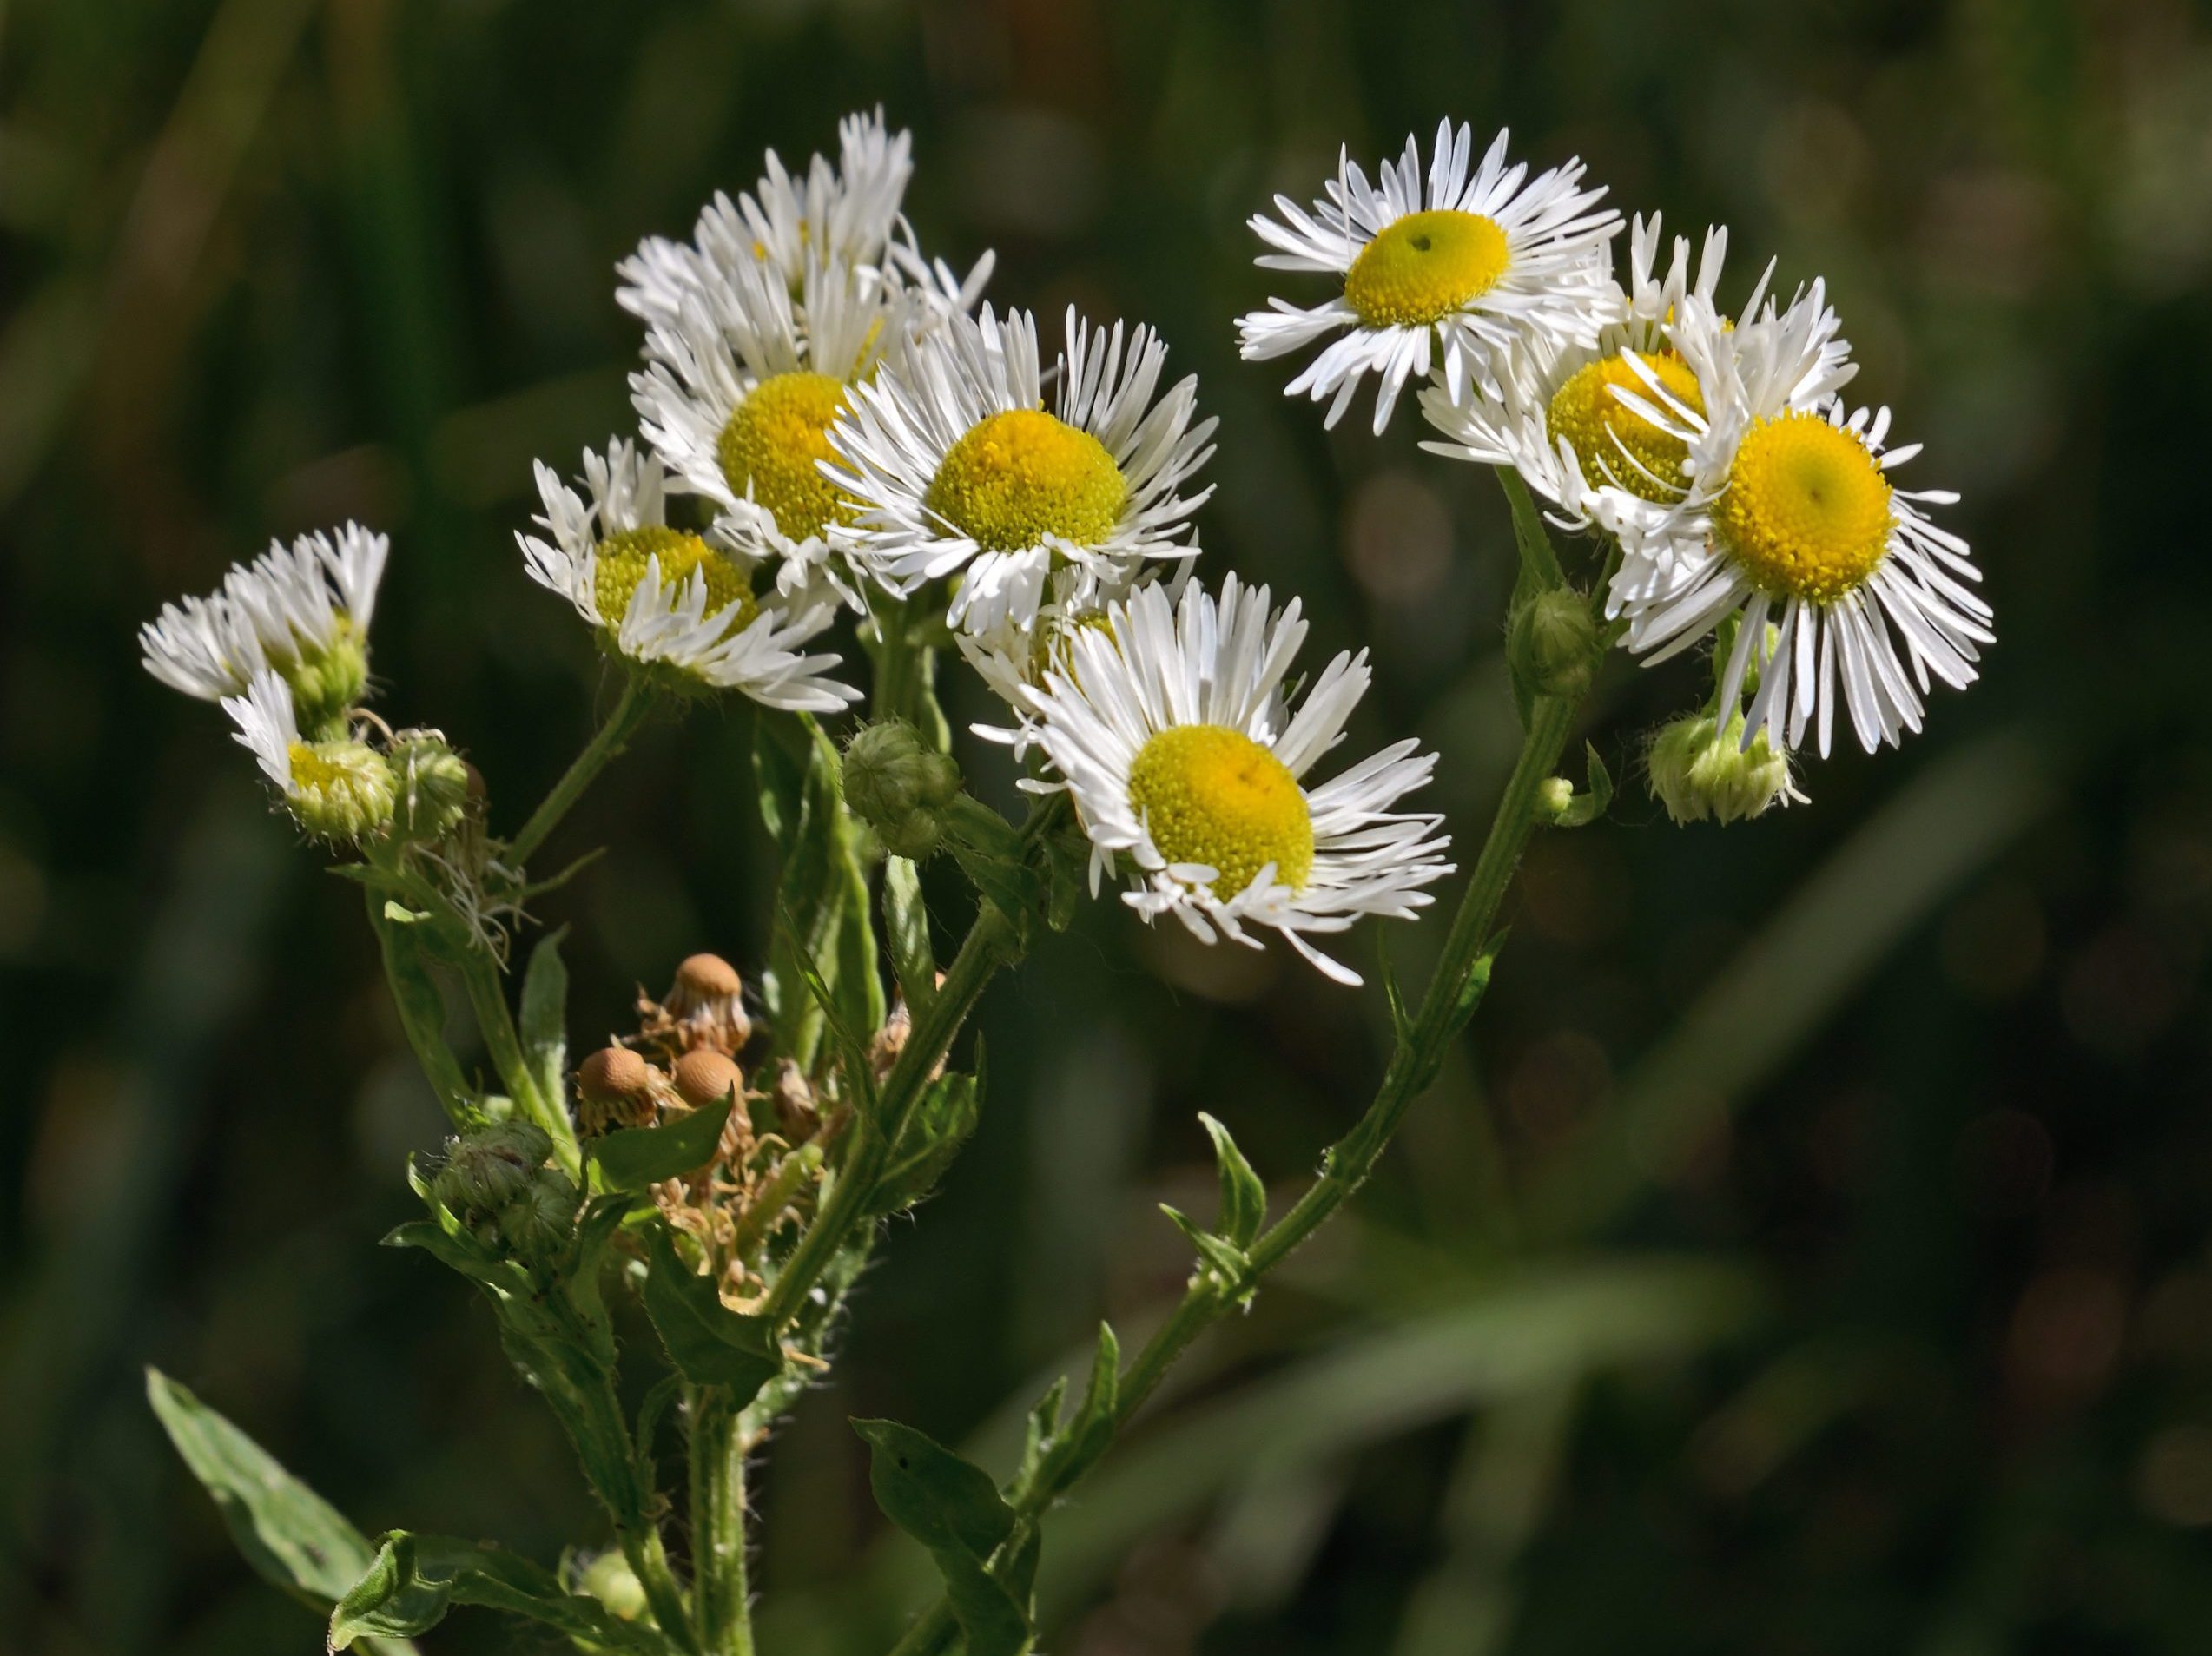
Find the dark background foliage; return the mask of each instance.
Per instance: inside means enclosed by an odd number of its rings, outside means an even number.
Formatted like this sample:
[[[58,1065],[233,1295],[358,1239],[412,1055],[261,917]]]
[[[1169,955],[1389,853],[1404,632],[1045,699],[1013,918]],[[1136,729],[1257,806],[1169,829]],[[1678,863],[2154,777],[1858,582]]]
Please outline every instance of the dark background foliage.
[[[2212,1087],[2207,1087],[2206,386],[2212,381],[2212,31],[2182,0],[1519,5],[766,0],[753,4],[461,0],[49,0],[0,6],[0,949],[10,1065],[0,1099],[0,1646],[51,1653],[309,1649],[313,1620],[247,1574],[144,1408],[138,1366],[156,1361],[248,1427],[361,1523],[499,1536],[543,1558],[597,1523],[549,1420],[518,1387],[463,1283],[371,1240],[409,1210],[399,1168],[440,1126],[399,1043],[354,899],[292,841],[215,717],[138,671],[134,624],[277,535],[359,514],[396,539],[375,643],[385,709],[466,743],[511,825],[564,762],[607,690],[571,617],[525,580],[511,535],[531,511],[528,466],[624,428],[635,326],[612,304],[611,264],[644,233],[683,233],[703,196],[831,142],[838,114],[880,101],[917,135],[911,210],[928,244],[959,260],[999,247],[998,300],[1156,322],[1223,422],[1207,560],[1304,594],[1321,650],[1371,642],[1380,665],[1362,735],[1419,731],[1444,754],[1436,798],[1476,837],[1513,739],[1496,649],[1510,540],[1488,479],[1416,452],[1417,422],[1325,436],[1274,366],[1237,362],[1231,320],[1284,281],[1252,269],[1246,214],[1452,113],[1544,163],[1579,151],[1622,206],[1734,227],[1733,297],[1771,250],[1786,286],[1825,271],[1865,366],[1859,389],[1929,444],[1919,482],[1957,486],[2001,617],[1987,679],[1898,753],[1811,766],[1812,806],[1737,830],[1674,830],[1635,787],[1605,825],[1539,841],[1491,1001],[1362,1204],[1218,1337],[1053,1532],[1045,1577],[1051,1649],[1079,1653],[2182,1652],[2212,1641]],[[987,1001],[987,1120],[946,1191],[889,1237],[833,1379],[784,1431],[763,1494],[770,1650],[878,1649],[926,1571],[874,1514],[848,1415],[894,1415],[1004,1466],[1007,1419],[1106,1315],[1136,1330],[1179,1283],[1185,1255],[1154,1203],[1205,1204],[1205,1108],[1287,1190],[1366,1096],[1387,1035],[1378,994],[1330,989],[1281,953],[1201,953],[1100,904]],[[613,852],[545,915],[570,924],[578,1033],[607,1030],[690,948],[759,957],[766,881],[739,710],[656,728],[562,836]],[[1696,677],[1614,665],[1592,730],[1618,772]],[[542,1647],[474,1613],[432,1636],[448,1651]],[[1413,977],[1436,927],[1393,932]]]

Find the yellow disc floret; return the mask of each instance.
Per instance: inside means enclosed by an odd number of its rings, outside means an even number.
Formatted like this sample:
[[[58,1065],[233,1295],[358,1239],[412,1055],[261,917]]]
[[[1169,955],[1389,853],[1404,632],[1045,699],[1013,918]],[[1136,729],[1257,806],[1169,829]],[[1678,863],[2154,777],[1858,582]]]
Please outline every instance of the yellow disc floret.
[[[741,630],[759,615],[748,574],[730,559],[709,546],[699,536],[657,524],[620,531],[598,544],[593,596],[602,620],[610,631],[617,630],[644,577],[649,561],[657,558],[663,584],[682,587],[697,570],[705,579],[709,615],[735,605],[724,637]]]
[[[1127,485],[1112,456],[1096,438],[1041,410],[1019,409],[992,414],[972,427],[948,449],[925,496],[926,507],[987,551],[1007,551],[1036,547],[1049,535],[1079,546],[1094,546],[1111,538],[1128,498]]]
[[[1666,402],[1639,372],[1628,352],[1590,361],[1569,376],[1552,396],[1547,413],[1547,433],[1555,445],[1562,437],[1571,443],[1586,482],[1594,487],[1612,485],[1645,499],[1663,504],[1680,498],[1686,486],[1680,469],[1688,452],[1686,441],[1657,426],[1615,395],[1617,388],[1657,407]],[[1701,414],[1704,404],[1694,373],[1677,354],[1669,352],[1636,354],[1669,398]]]
[[[1755,422],[1739,445],[1726,490],[1713,507],[1715,538],[1760,590],[1772,596],[1830,604],[1857,588],[1872,575],[1885,554],[1892,520],[1892,489],[1861,439],[1813,412],[1797,412]]]
[[[765,379],[736,406],[717,439],[716,455],[730,487],[740,497],[748,495],[773,514],[779,530],[794,541],[820,535],[828,525],[848,520],[853,502],[820,472],[819,462],[833,457],[827,431],[847,406],[847,386],[829,375],[794,371]]]
[[[1129,805],[1146,821],[1154,846],[1170,863],[1203,864],[1217,870],[1212,893],[1225,901],[1244,891],[1266,864],[1275,864],[1275,881],[1297,890],[1312,872],[1314,841],[1308,802],[1291,773],[1269,749],[1238,730],[1214,725],[1185,725],[1162,730],[1147,740],[1130,768]]]
[[[1502,228],[1487,216],[1451,208],[1411,213],[1384,227],[1361,252],[1345,278],[1344,297],[1362,322],[1370,327],[1425,326],[1438,321],[1489,291],[1506,273],[1511,254]]]

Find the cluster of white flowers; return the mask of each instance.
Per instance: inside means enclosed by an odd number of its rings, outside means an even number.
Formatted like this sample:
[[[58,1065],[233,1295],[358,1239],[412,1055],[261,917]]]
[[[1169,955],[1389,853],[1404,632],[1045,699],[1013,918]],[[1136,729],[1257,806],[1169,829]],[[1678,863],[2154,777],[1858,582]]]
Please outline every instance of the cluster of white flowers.
[[[1195,379],[1165,383],[1166,346],[1150,328],[1067,317],[1049,364],[1034,316],[981,303],[988,254],[965,275],[924,254],[901,211],[913,147],[875,114],[842,123],[838,154],[790,174],[771,153],[753,190],[708,204],[687,243],[650,238],[619,266],[618,302],[645,325],[642,366],[631,379],[640,435],[584,454],[579,486],[540,464],[541,532],[518,535],[531,577],[570,601],[607,653],[667,689],[734,689],[773,709],[832,713],[858,698],[807,645],[849,609],[868,631],[936,626],[1009,708],[1007,728],[978,727],[1033,763],[1029,788],[1067,793],[1093,848],[1093,887],[1112,874],[1146,919],[1172,914],[1205,941],[1278,933],[1332,976],[1357,980],[1311,943],[1369,914],[1410,916],[1449,867],[1439,818],[1396,809],[1434,766],[1404,740],[1309,788],[1306,774],[1338,744],[1370,677],[1365,653],[1338,655],[1291,707],[1300,610],[1225,575],[1215,596],[1194,571],[1215,421],[1198,417]],[[1625,285],[1613,272],[1621,222],[1575,160],[1532,176],[1500,135],[1477,161],[1469,128],[1443,123],[1425,168],[1415,141],[1371,182],[1347,156],[1310,210],[1278,195],[1275,217],[1254,217],[1265,267],[1332,276],[1341,291],[1307,309],[1279,299],[1239,324],[1247,359],[1321,347],[1290,384],[1339,418],[1371,372],[1378,434],[1411,382],[1441,452],[1516,472],[1560,528],[1595,538],[1605,557],[1601,610],[1627,648],[1656,662],[1723,630],[1733,638],[1665,782],[1670,811],[1735,819],[1796,797],[1788,751],[1812,729],[1826,752],[1839,702],[1868,749],[1918,727],[1931,681],[1968,683],[1991,621],[1967,549],[1923,510],[1953,497],[1894,488],[1888,411],[1847,410],[1837,394],[1856,371],[1821,284],[1773,298],[1770,266],[1736,313],[1722,307],[1726,232],[1665,244],[1656,216],[1632,226]],[[299,704],[325,721],[334,709],[316,673],[366,629],[384,543],[353,530],[279,551],[146,629],[148,666],[168,683],[225,701],[280,787]]]

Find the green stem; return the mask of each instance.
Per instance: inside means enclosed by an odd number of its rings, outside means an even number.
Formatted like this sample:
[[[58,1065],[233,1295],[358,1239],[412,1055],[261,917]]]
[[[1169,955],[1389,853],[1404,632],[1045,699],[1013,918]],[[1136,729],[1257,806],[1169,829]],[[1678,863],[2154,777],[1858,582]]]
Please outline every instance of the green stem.
[[[1557,766],[1579,711],[1580,699],[1537,698],[1522,748],[1418,1011],[1402,1030],[1379,1089],[1359,1120],[1324,1157],[1324,1171],[1291,1210],[1251,1245],[1245,1267],[1232,1283],[1204,1268],[1196,1273],[1178,1307],[1132,1359],[1119,1382],[1112,1423],[1116,1433],[1134,1417],[1184,1349],[1231,1307],[1243,1302],[1264,1277],[1338,1209],[1367,1178],[1410,1108],[1434,1076],[1448,1046],[1472,1011],[1472,996],[1499,908],[1538,816],[1538,789]],[[1012,1498],[1018,1525],[998,1557],[1017,1556],[1047,1506],[1072,1486],[1075,1477],[1051,1456]],[[934,1656],[957,1630],[949,1604],[941,1598],[893,1648],[893,1656]]]
[[[760,1314],[771,1329],[779,1330],[792,1317],[864,1217],[908,1113],[992,976],[1018,952],[1019,929],[997,907],[986,900],[934,998],[914,1024],[904,1047],[878,1094],[873,1109],[855,1115],[854,1140],[830,1193],[763,1303]]]
[[[582,1162],[578,1141],[563,1100],[547,1096],[523,1048],[506,999],[502,980],[492,960],[477,950],[466,951],[457,964],[489,1055],[518,1109],[548,1134],[562,1167],[572,1175],[578,1172]]]
[[[508,845],[509,861],[518,868],[525,864],[602,769],[623,751],[650,709],[651,695],[640,674],[626,673],[620,697],[601,727]]]
[[[730,1407],[727,1393],[718,1388],[687,1388],[691,1417],[690,1450],[696,1633],[705,1656],[752,1656],[754,1650],[746,1554],[745,1453],[737,1411]]]
[[[924,651],[913,639],[909,602],[901,598],[880,597],[875,613],[876,640],[870,704],[871,717],[878,721],[895,717],[920,726],[916,706],[924,683]]]

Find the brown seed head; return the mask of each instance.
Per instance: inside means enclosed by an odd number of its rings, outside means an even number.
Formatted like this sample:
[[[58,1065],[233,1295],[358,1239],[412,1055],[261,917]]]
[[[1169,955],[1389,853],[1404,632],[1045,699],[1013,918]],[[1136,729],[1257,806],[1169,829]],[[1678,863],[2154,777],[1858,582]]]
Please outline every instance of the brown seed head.
[[[742,994],[742,980],[734,967],[724,959],[710,952],[690,955],[679,964],[666,1002],[680,1014],[703,1004],[733,999]]]
[[[718,1103],[735,1090],[742,1095],[742,1076],[737,1066],[726,1055],[710,1048],[701,1048],[685,1054],[677,1061],[670,1074],[677,1092],[693,1108],[705,1108]]]
[[[653,1072],[643,1057],[624,1047],[609,1046],[590,1055],[580,1063],[575,1074],[578,1092],[586,1102],[601,1105],[637,1103],[650,1099]]]

